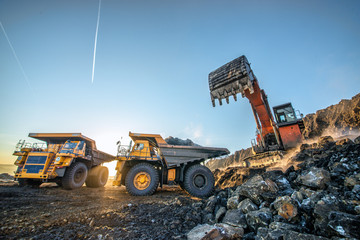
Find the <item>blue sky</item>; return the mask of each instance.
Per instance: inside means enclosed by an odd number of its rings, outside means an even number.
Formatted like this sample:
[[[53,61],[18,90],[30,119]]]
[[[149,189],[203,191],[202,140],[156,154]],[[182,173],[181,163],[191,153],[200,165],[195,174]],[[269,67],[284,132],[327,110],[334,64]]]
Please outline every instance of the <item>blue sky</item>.
[[[15,157],[11,155],[18,140],[26,138],[29,132],[79,132],[96,140],[99,149],[114,154],[116,150],[116,141],[122,137],[128,143],[128,132],[160,133],[163,137],[172,136],[191,139],[201,145],[228,148],[231,152],[250,146],[250,142],[255,136],[255,124],[248,100],[239,96],[237,103],[231,99],[229,104],[212,108],[207,79],[210,72],[240,55],[246,55],[261,86],[267,94],[271,106],[292,102],[294,107],[307,114],[336,103],[345,98],[350,98],[360,92],[360,1],[130,1],[102,0],[98,37],[94,83],[91,79],[95,32],[99,2],[95,0],[42,0],[0,0],[0,20],[23,68],[24,75],[2,30],[0,32],[0,163],[13,163]]]

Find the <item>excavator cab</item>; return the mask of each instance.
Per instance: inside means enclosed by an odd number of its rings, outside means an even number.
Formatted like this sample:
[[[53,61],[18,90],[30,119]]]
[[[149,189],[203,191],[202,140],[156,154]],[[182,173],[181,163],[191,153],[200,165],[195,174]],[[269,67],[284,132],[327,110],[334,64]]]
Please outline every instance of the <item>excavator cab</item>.
[[[274,113],[282,143],[285,149],[296,147],[300,143],[302,139],[302,135],[301,133],[303,125],[303,120],[302,122],[301,116],[298,117],[291,103],[287,103],[273,107]]]
[[[273,107],[273,109],[275,116],[276,122],[278,123],[278,127],[279,126],[297,121],[297,119],[295,111],[291,103],[288,103]]]

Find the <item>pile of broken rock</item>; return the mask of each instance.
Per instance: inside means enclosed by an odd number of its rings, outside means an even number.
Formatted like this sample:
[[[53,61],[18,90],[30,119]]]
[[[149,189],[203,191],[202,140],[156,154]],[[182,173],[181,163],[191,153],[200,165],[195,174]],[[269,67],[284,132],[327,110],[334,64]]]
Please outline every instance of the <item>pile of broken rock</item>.
[[[321,137],[317,143],[309,144],[302,144],[300,152],[291,159],[299,164],[296,168],[292,167],[285,172],[279,171],[271,171],[253,176],[240,186],[219,190],[212,196],[202,203],[194,203],[198,209],[202,211],[202,224],[195,227],[187,235],[188,239],[315,239],[339,239],[343,238],[354,239],[360,239],[360,136],[353,141],[346,138],[335,142],[332,137]]]

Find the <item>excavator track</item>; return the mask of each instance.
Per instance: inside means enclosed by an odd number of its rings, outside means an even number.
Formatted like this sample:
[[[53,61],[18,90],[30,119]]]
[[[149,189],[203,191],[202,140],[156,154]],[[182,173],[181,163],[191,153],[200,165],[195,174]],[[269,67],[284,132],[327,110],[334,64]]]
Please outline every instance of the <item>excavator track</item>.
[[[285,151],[268,151],[270,152],[258,153],[255,155],[245,158],[243,160],[238,167],[245,168],[257,169],[270,167],[278,163],[282,160],[285,153]]]

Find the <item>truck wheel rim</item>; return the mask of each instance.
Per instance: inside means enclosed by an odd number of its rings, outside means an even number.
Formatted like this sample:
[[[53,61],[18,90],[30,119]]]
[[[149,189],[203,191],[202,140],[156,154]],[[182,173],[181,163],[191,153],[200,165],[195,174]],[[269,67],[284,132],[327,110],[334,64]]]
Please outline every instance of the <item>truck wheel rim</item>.
[[[203,175],[199,174],[195,176],[194,177],[194,184],[197,188],[201,188],[205,186],[206,184],[206,179]]]
[[[134,185],[137,189],[142,190],[144,190],[149,187],[151,180],[151,179],[150,175],[146,172],[140,172],[136,174],[134,178]]]
[[[85,173],[84,169],[79,169],[75,172],[74,177],[74,181],[77,183],[81,182],[83,179],[83,177]]]

